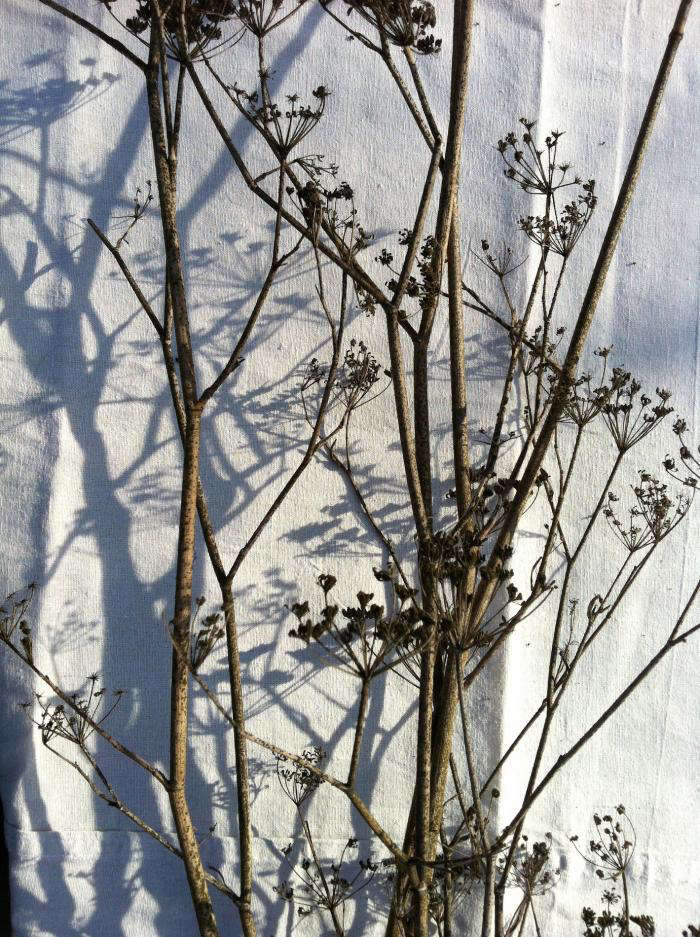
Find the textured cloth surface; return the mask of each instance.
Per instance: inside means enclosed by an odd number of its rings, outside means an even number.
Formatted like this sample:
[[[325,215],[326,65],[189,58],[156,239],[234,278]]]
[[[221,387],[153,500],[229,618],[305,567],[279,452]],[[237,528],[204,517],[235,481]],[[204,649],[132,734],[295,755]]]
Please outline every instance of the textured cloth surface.
[[[129,691],[109,725],[119,737],[162,767],[167,764],[169,644],[164,622],[172,615],[181,454],[158,344],[145,316],[85,221],[88,216],[118,237],[135,193],[153,174],[142,80],[119,55],[32,0],[4,0],[0,72],[0,582],[6,593],[36,580],[37,656],[45,670],[72,692],[95,670],[108,687]],[[538,131],[565,130],[561,150],[583,178],[596,177],[600,202],[559,305],[564,323],[576,313],[622,177],[671,24],[673,4],[663,0],[485,1],[477,5],[463,160],[462,215],[466,270],[486,289],[494,289],[466,249],[484,237],[511,242],[518,259],[527,252],[515,222],[535,204],[504,180],[494,144],[524,116],[538,120]],[[44,749],[14,705],[37,689],[17,661],[0,654],[0,781],[10,858],[15,937],[189,937],[197,931],[180,862],[95,798],[81,778]],[[585,836],[590,813],[623,801],[634,820],[638,838],[632,878],[636,907],[656,917],[659,937],[676,937],[698,915],[698,641],[669,656],[624,711],[559,778],[531,816],[531,834],[553,833],[562,878],[555,894],[562,916],[550,935],[579,934],[581,906],[597,902],[597,881],[566,842],[573,831]],[[320,462],[311,467],[250,555],[237,586],[246,705],[251,730],[294,751],[320,743],[330,752],[329,770],[343,774],[351,746],[356,688],[342,674],[317,668],[290,638],[286,604],[311,593],[318,573],[333,570],[346,592],[377,589],[370,568],[385,561],[368,525],[350,513],[343,480]],[[614,358],[650,387],[671,387],[676,412],[698,427],[697,50],[700,16],[691,15],[589,345],[614,345]],[[242,367],[205,419],[202,475],[225,558],[229,563],[299,460],[306,429],[294,400],[301,366],[328,357],[327,329],[314,292],[313,257],[305,250],[277,286]],[[280,34],[272,58],[277,88],[306,100],[321,82],[332,89],[325,120],[308,139],[354,188],[361,224],[376,235],[365,264],[382,280],[372,258],[412,221],[427,160],[422,142],[380,64],[326,20],[319,5],[308,4],[293,33]],[[224,363],[266,272],[271,213],[246,191],[189,87],[180,164],[181,237],[188,264],[194,348],[204,382]],[[664,544],[659,563],[625,607],[557,719],[548,753],[550,761],[591,723],[665,639],[697,577],[697,519],[690,520]],[[198,830],[216,829],[203,848],[206,864],[222,869],[237,867],[235,785],[231,739],[212,707],[195,692],[189,789]],[[410,799],[413,717],[409,692],[396,680],[373,694],[367,723],[371,746],[358,789],[398,839]],[[259,935],[323,932],[316,918],[299,923],[272,890],[286,875],[279,850],[299,834],[291,805],[279,792],[270,756],[251,749]],[[549,647],[536,622],[515,636],[473,704],[485,717],[476,755],[484,765],[513,738],[543,694],[542,680],[528,676]],[[401,551],[410,547],[410,527],[390,392],[363,413],[354,459],[377,512]],[[495,326],[473,319],[467,328],[469,373],[475,380],[473,427],[493,421],[494,381],[507,350]],[[140,773],[100,747],[101,762],[122,798],[151,824],[173,835],[167,801]],[[353,835],[366,847],[366,829],[341,796],[321,787],[310,806],[308,818],[329,858]],[[129,239],[128,257],[147,295],[160,309],[161,250],[156,212],[151,211]],[[449,392],[446,378],[434,391],[434,454],[440,496],[449,488]],[[442,126],[447,120],[448,17],[443,55],[421,63]],[[676,447],[669,423],[633,454],[625,485]],[[353,310],[351,332],[386,363],[383,322]],[[242,45],[218,61],[227,81],[252,89],[256,71]],[[227,124],[258,172],[269,168],[243,121],[227,111]],[[200,540],[194,588],[216,607],[217,587]],[[362,900],[352,934],[381,933],[382,920],[375,904]],[[501,813],[515,806],[527,763],[524,754],[503,786]],[[604,555],[591,559],[579,587],[587,602],[607,568]],[[589,448],[582,470],[594,480],[609,443]],[[233,910],[215,898],[223,935],[240,933]],[[434,362],[444,361],[448,326],[443,315],[436,324]],[[206,671],[214,690],[226,686],[223,654]],[[79,5],[116,35],[117,25],[95,5]]]

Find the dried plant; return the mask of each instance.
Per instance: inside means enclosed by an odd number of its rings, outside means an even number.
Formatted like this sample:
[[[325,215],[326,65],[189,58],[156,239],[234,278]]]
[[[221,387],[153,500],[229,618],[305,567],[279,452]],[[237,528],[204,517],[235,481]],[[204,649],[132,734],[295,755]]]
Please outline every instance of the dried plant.
[[[635,450],[671,422],[670,391],[645,392],[629,371],[609,363],[611,347],[598,347],[586,368],[586,343],[691,4],[681,2],[607,229],[575,322],[562,321],[562,283],[577,287],[572,260],[599,205],[596,183],[571,171],[563,130],[542,134],[530,118],[496,142],[506,184],[515,183],[526,207],[512,226],[518,250],[483,231],[477,258],[493,282],[493,298],[463,273],[460,216],[461,163],[473,18],[473,0],[452,5],[452,59],[443,66],[449,86],[449,118],[442,133],[424,84],[419,56],[441,57],[442,10],[423,0],[320,0],[325,27],[361,44],[376,66],[386,68],[426,147],[427,169],[420,181],[415,214],[371,256],[372,233],[362,224],[363,182],[338,181],[339,164],[301,147],[318,147],[334,98],[324,83],[309,93],[277,94],[269,50],[280,26],[293,30],[306,0],[96,0],[125,32],[124,42],[54,0],[37,0],[119,52],[144,81],[156,186],[138,190],[116,241],[91,218],[88,223],[122,274],[156,334],[183,449],[175,587],[167,650],[171,655],[169,762],[164,771],[104,728],[117,703],[91,674],[84,693],[68,693],[44,671],[26,614],[35,586],[20,600],[11,595],[0,617],[0,639],[56,698],[25,706],[44,743],[77,770],[94,792],[182,861],[200,936],[219,937],[210,889],[219,890],[236,908],[244,937],[261,934],[253,902],[256,887],[249,748],[261,748],[276,765],[277,779],[294,808],[299,834],[281,854],[287,877],[273,890],[303,918],[316,912],[338,937],[359,935],[355,910],[372,893],[388,937],[452,937],[470,925],[484,937],[543,933],[538,902],[556,886],[552,837],[531,841],[524,831],[531,807],[665,657],[700,629],[689,618],[700,587],[696,584],[659,647],[602,712],[591,713],[587,729],[552,760],[551,731],[562,703],[601,633],[615,636],[615,618],[691,507],[700,471],[682,417],[672,424],[680,450],[663,462],[669,481],[633,466],[630,505],[621,521],[622,496],[615,492]],[[321,597],[287,596],[295,652],[340,671],[357,691],[349,764],[339,773],[318,744],[296,755],[247,729],[238,635],[247,600],[236,576],[262,535],[314,461],[339,475],[383,555],[381,565],[352,568],[344,581],[327,570],[316,577]],[[226,564],[200,468],[204,412],[244,362],[281,277],[304,257],[311,266],[313,308],[328,337],[324,348],[300,364],[299,408],[303,454]],[[241,185],[270,212],[267,273],[213,380],[204,388],[192,338],[188,262],[178,232],[178,160],[193,106],[203,107]],[[224,872],[206,868],[185,783],[191,736],[189,697],[194,683],[234,735],[239,867]],[[490,680],[505,642],[531,617],[548,630],[549,652],[539,673],[543,698],[492,766],[479,762],[474,745],[478,727],[470,708],[477,680]],[[416,710],[411,758],[403,767],[414,791],[398,839],[360,794],[357,783],[370,746],[366,714],[377,685],[400,678]],[[602,912],[583,911],[587,937],[653,936],[652,918],[631,915],[626,874],[636,840],[623,807],[595,819],[596,834],[585,858],[624,893],[604,891]],[[358,467],[366,413],[384,394],[393,396],[391,433],[404,467],[398,487],[412,534],[398,547],[375,505],[377,494]],[[148,774],[169,798],[177,841],[148,825],[116,794],[90,742],[95,736]],[[465,327],[467,315],[495,325],[505,340],[491,424],[472,433]],[[320,787],[349,804],[372,847],[357,860],[358,838],[346,835],[340,853],[321,855],[306,809]],[[448,325],[451,465],[436,465],[430,404],[438,311]],[[162,314],[155,309],[124,251],[136,241],[143,218],[157,214],[163,236]],[[192,599],[197,520],[222,604],[197,625],[204,598]],[[506,815],[496,785],[513,784],[509,760],[527,736],[535,739],[518,805]],[[606,475],[583,510],[582,452],[593,445]],[[220,642],[224,646],[230,701],[223,702],[204,675]],[[592,543],[608,561],[593,587],[578,576]],[[228,130],[232,114],[244,119],[258,148],[242,150]],[[348,337],[351,310],[363,312],[372,338]],[[238,42],[251,50],[256,67],[246,76],[231,49]],[[534,252],[534,272],[523,289],[518,280],[529,250]],[[450,473],[446,502],[436,507],[440,477]],[[524,531],[538,544],[534,561],[517,536]],[[310,516],[315,504],[297,503],[297,515]]]
[[[636,843],[635,831],[623,805],[619,804],[612,813],[601,816],[597,813],[593,815],[594,836],[589,841],[587,853],[582,851],[577,844],[578,836],[570,837],[580,855],[595,869],[595,873],[601,881],[620,884],[622,888],[622,897],[614,887],[606,887],[601,895],[602,909],[599,914],[589,907],[584,907],[581,917],[585,926],[584,937],[631,937],[635,934],[639,937],[655,937],[656,928],[653,918],[647,914],[635,915],[631,913],[627,871],[632,859]]]

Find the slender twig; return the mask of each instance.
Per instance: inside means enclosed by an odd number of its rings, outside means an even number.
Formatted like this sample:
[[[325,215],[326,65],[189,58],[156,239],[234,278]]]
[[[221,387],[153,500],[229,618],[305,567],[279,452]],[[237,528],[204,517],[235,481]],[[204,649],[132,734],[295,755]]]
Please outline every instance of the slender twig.
[[[521,821],[535,802],[562,768],[585,746],[644,681],[669,652],[700,630],[700,623],[694,625],[681,631],[684,622],[700,591],[700,580],[695,586],[683,610],[665,643],[603,713],[573,745],[558,757],[554,764],[532,791],[515,816],[504,829],[499,838],[501,842],[505,841]]]
[[[38,0],[38,2],[60,14],[100,39],[114,50],[118,52],[145,74],[148,65],[120,41],[109,35],[89,21],[54,0]]]
[[[337,327],[333,322],[326,307],[326,315],[330,319],[333,338],[333,348],[331,361],[313,429],[304,454],[297,467],[277,495],[259,523],[238,552],[227,574],[227,580],[231,582],[257,540],[292,490],[320,447],[328,442],[330,436],[322,436],[323,421],[328,409],[333,386],[338,369],[347,308],[347,277],[343,276],[341,292],[340,313]],[[318,268],[320,277],[320,262]]]
[[[35,663],[19,650],[11,641],[0,635],[0,639],[14,653],[45,683],[60,700],[77,714],[114,749],[147,772],[163,787],[167,789],[170,781],[165,774],[145,759],[123,744],[108,732],[77,704],[76,700],[62,690],[48,675],[39,670]]]
[[[183,859],[183,853],[164,836],[131,810],[116,793],[114,789],[98,765],[95,759],[87,749],[80,749],[100,778],[107,791],[101,790],[77,762],[68,758],[50,745],[46,744],[47,748],[55,755],[75,770],[86,782],[97,796],[111,807],[120,811],[141,830],[178,858]],[[205,870],[205,875],[207,882],[238,905],[240,897],[223,882]]]
[[[164,331],[163,327],[149,302],[131,273],[121,253],[112,243],[93,220],[88,217],[87,222],[100,240],[105,245],[116,261],[122,272],[125,278],[156,331],[159,337],[163,337]]]

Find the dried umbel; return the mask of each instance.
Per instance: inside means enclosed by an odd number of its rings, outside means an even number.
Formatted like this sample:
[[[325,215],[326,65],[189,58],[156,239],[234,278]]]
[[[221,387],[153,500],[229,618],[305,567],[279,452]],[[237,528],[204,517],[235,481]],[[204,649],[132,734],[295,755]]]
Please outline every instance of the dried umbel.
[[[436,12],[433,3],[428,0],[342,0],[347,6],[349,12],[356,12],[378,31],[382,40],[392,45],[407,49],[412,49],[421,54],[434,54],[440,51],[442,40],[435,37],[432,31],[436,25]],[[321,0],[323,6],[329,6],[332,0]]]
[[[321,168],[317,162],[312,166],[305,160],[301,160],[302,169],[312,177],[302,186],[286,188],[286,193],[295,203],[313,235],[315,245],[322,230],[326,232],[344,260],[352,263],[356,255],[372,242],[374,235],[362,227],[358,220],[358,212],[354,204],[354,190],[345,180],[332,188],[325,188],[320,183],[320,177],[325,172],[333,176],[337,174],[337,167],[333,166],[328,169]],[[358,293],[358,301],[362,304]]]
[[[641,393],[641,382],[632,379],[628,373],[615,369],[613,373],[613,381],[616,387],[612,391],[609,399],[602,407],[603,418],[619,451],[627,451],[643,439],[667,416],[674,410],[667,405],[672,393],[662,388],[656,388],[657,402],[652,406],[653,400],[649,395]]]
[[[145,182],[145,191],[137,186],[133,200],[133,208],[130,214],[114,216],[116,220],[124,220],[128,221],[127,227],[117,240],[115,244],[117,250],[124,244],[129,244],[128,236],[132,230],[144,216],[148,210],[154,198],[152,183],[150,179]]]
[[[213,43],[219,42],[223,37],[222,27],[233,18],[237,11],[237,4],[231,0],[186,0],[184,7],[184,28],[188,45],[196,50],[202,50]],[[130,32],[136,36],[141,36],[150,29],[154,8],[153,0],[97,0]],[[169,54],[176,58],[180,59],[181,11],[181,0],[160,0],[156,7],[161,13],[166,47]]]
[[[294,843],[290,842],[282,851],[286,863],[293,876],[292,880],[287,879],[273,889],[282,899],[295,905],[298,917],[325,911],[344,920],[346,903],[356,897],[361,891],[369,886],[380,865],[369,858],[357,858],[358,840],[351,838],[345,843],[337,859],[324,861],[318,857],[309,833],[309,850],[311,854],[293,858]]]
[[[88,678],[88,688],[82,693],[74,693],[69,696],[72,706],[68,707],[63,702],[47,703],[41,694],[35,693],[36,703],[40,711],[40,718],[36,719],[32,714],[32,704],[28,702],[20,704],[40,732],[43,744],[49,747],[52,739],[59,738],[76,745],[83,751],[88,740],[95,730],[94,725],[102,726],[119,704],[125,692],[123,689],[118,689],[109,694],[105,686],[98,687],[99,674],[95,673]]]
[[[435,244],[433,235],[427,235],[422,240],[416,256],[417,275],[412,274],[408,277],[405,292],[405,297],[417,301],[419,309],[425,310],[435,298],[438,292],[433,269],[433,256]],[[400,275],[400,268],[394,265],[394,255],[385,248],[380,253],[374,260],[396,275],[384,283],[391,292],[397,289]],[[405,229],[398,234],[398,244],[402,247],[408,247],[412,237],[412,231]]]
[[[631,376],[619,368],[613,368],[611,377],[607,379],[608,358],[612,348],[599,347],[594,353],[602,363],[599,376],[596,381],[590,371],[581,374],[570,389],[564,413],[578,427],[582,429],[590,424],[603,412],[603,408],[610,402],[612,396],[627,384]]]
[[[612,812],[601,815],[597,813],[593,813],[593,837],[589,840],[587,852],[583,852],[578,845],[579,836],[575,835],[569,838],[582,857],[595,868],[596,875],[602,880],[618,880],[625,872],[632,858],[636,843],[636,833],[633,825],[627,814],[624,805],[618,804]]]
[[[293,15],[307,0],[239,0],[232,4],[235,9],[235,15],[244,27],[254,36],[259,38],[267,35]]]
[[[301,757],[306,764],[299,764],[290,762],[285,755],[277,755],[276,760],[277,777],[284,792],[298,810],[309,799],[321,783],[317,770],[326,758],[326,752],[319,746],[313,746],[304,750]]]
[[[623,805],[619,804],[613,813],[602,815],[593,814],[595,837],[590,840],[587,854],[581,851],[577,844],[578,836],[570,837],[580,855],[595,869],[595,873],[600,880],[614,883],[604,889],[601,896],[602,909],[597,912],[589,907],[584,907],[581,916],[584,926],[583,937],[656,937],[656,926],[654,920],[649,914],[632,914],[632,898],[628,883],[628,868],[633,856],[636,839],[634,828]]]
[[[544,840],[536,841],[530,844],[528,835],[523,835],[509,873],[508,884],[519,889],[526,896],[541,896],[554,888],[558,881],[559,871],[551,869],[552,834],[547,833]]]
[[[558,151],[560,138],[564,135],[563,131],[553,130],[545,139],[543,148],[539,150],[532,132],[536,122],[522,117],[518,120],[525,129],[520,139],[512,130],[497,142],[497,149],[506,165],[504,175],[518,184],[522,189],[530,194],[538,194],[551,197],[560,189],[582,185],[581,179],[577,176],[570,177],[570,164],[559,161]],[[594,192],[594,180],[590,180],[583,188],[583,202],[586,208],[592,211],[596,203]]]
[[[631,554],[661,542],[685,517],[693,500],[694,488],[690,485],[690,494],[686,488],[673,496],[669,494],[667,485],[661,482],[646,471],[639,470],[639,483],[632,488],[636,501],[629,509],[629,519],[626,525],[620,520],[614,507],[620,498],[613,492],[609,492],[603,514],[616,537]]]
[[[594,191],[595,183],[593,179],[581,185],[582,193],[578,195],[576,200],[565,204],[560,212],[554,211],[554,217],[533,216],[521,217],[519,223],[521,228],[531,241],[541,248],[547,248],[564,259],[569,256],[590,220],[597,201]]]
[[[287,160],[292,152],[312,131],[322,118],[325,108],[325,103],[331,92],[323,86],[319,86],[310,93],[317,100],[314,105],[300,103],[299,94],[286,94],[284,103],[280,105],[270,99],[267,89],[267,80],[269,76],[265,75],[262,93],[257,90],[249,92],[235,84],[229,88],[230,96],[242,114],[264,137],[279,160]]]
[[[424,638],[423,614],[415,604],[416,590],[409,588],[399,580],[394,571],[375,570],[374,575],[379,581],[388,583],[393,594],[390,612],[373,601],[373,593],[357,592],[357,604],[341,608],[330,600],[330,594],[336,584],[336,578],[328,574],[322,574],[317,581],[323,593],[325,603],[315,621],[311,618],[309,601],[295,602],[289,609],[298,621],[297,626],[289,632],[290,636],[320,649],[329,662],[364,681],[368,681],[391,669],[404,665],[410,670]]]
[[[694,454],[686,439],[688,428],[686,421],[680,418],[673,423],[673,430],[680,442],[679,457],[684,470],[688,473],[684,476],[679,475],[679,468],[675,460],[667,455],[663,463],[665,468],[670,475],[688,487],[695,488],[700,480],[700,446],[697,450],[698,455]]]
[[[517,270],[526,261],[514,261],[512,253],[512,249],[503,240],[497,254],[493,251],[490,242],[482,238],[481,245],[483,256],[475,253],[474,256],[501,280],[503,280]]]

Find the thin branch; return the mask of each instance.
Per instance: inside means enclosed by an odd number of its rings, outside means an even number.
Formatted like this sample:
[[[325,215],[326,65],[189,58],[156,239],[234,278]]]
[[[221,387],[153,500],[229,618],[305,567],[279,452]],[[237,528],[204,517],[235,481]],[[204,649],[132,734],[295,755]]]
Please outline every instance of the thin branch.
[[[96,760],[86,749],[82,749],[83,753],[96,771],[107,789],[108,795],[97,786],[87,773],[78,763],[67,758],[56,749],[47,744],[47,748],[64,762],[76,770],[97,796],[111,807],[117,809],[129,819],[141,830],[178,858],[183,860],[183,854],[177,847],[135,813],[123,802],[98,766]],[[206,881],[238,905],[240,899],[238,895],[224,883],[209,872],[205,872]]]
[[[87,222],[100,240],[113,256],[132,290],[152,324],[161,339],[164,337],[164,329],[153,309],[140,288],[130,271],[121,253],[112,243],[93,220],[88,217]]]
[[[340,791],[348,798],[367,825],[392,854],[400,864],[409,864],[410,860],[380,825],[358,794],[344,782],[324,772],[302,757],[296,755],[252,733],[244,727],[239,727],[246,739],[256,745],[308,771],[320,780]],[[218,698],[199,674],[194,671],[188,663],[192,677],[222,716],[231,726],[235,726],[235,718],[229,714]]]
[[[525,816],[529,810],[557,774],[595,735],[606,723],[610,718],[634,692],[671,650],[700,630],[700,622],[679,633],[681,627],[700,590],[700,580],[696,585],[682,613],[671,632],[666,642],[604,712],[572,746],[557,759],[555,763],[532,792],[515,816],[501,833],[499,840],[503,843]]]
[[[59,13],[66,18],[79,25],[84,29],[99,38],[114,50],[118,52],[135,65],[145,74],[147,70],[147,63],[142,60],[127,47],[118,40],[110,36],[98,27],[74,12],[53,0],[38,0],[38,2]]]
[[[327,377],[315,424],[304,454],[300,462],[246,542],[238,552],[227,574],[227,578],[230,583],[237,573],[246,557],[265,528],[294,487],[312,459],[317,450],[327,442],[329,436],[321,437],[322,424],[327,411],[340,359],[340,352],[345,323],[347,300],[347,277],[343,275],[340,316],[336,335],[334,325],[331,321],[333,336],[333,349],[332,358]],[[327,317],[331,315],[325,309]],[[337,427],[336,432],[341,428]]]
[[[167,789],[169,785],[169,779],[159,769],[124,745],[104,729],[94,720],[66,693],[46,674],[40,671],[37,666],[10,641],[0,636],[1,640],[44,682],[61,701],[75,712],[114,749],[146,771],[162,786]]]

